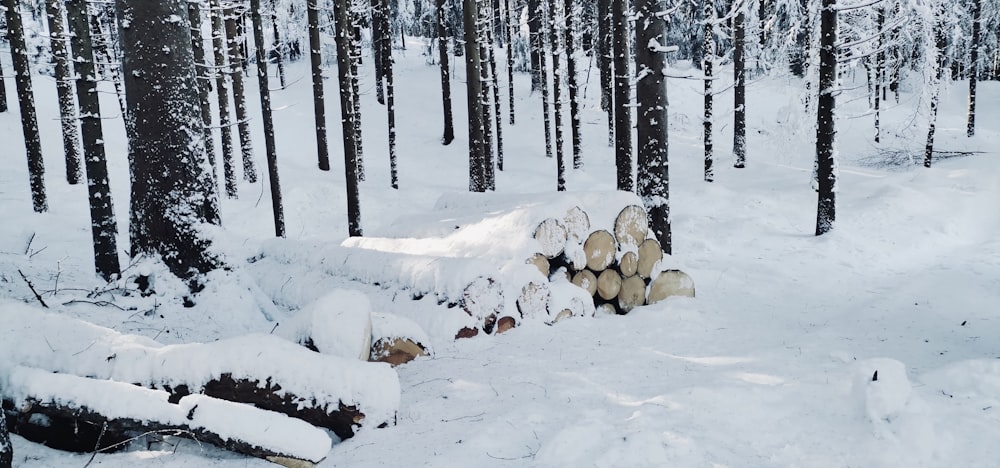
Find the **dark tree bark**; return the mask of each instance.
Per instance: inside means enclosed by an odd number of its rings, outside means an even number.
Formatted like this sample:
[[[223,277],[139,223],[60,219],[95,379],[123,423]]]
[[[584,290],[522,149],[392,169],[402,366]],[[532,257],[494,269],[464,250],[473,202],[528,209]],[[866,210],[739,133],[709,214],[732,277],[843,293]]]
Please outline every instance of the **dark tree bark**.
[[[564,24],[560,10],[562,3],[556,0],[548,0],[549,16],[549,29],[550,33],[553,101],[553,124],[555,132],[555,149],[557,168],[557,191],[566,191],[565,173],[566,167],[564,156],[564,138],[562,124],[562,106],[561,97],[562,79],[561,60],[560,56],[563,39],[560,29]]]
[[[615,146],[617,174],[617,189],[623,191],[633,191],[632,160],[631,106],[629,106],[630,88],[628,25],[626,17],[628,0],[612,0],[612,28],[613,42],[612,46],[614,79]]]
[[[0,468],[12,468],[13,453],[14,454],[6,422],[6,418],[2,409],[0,409]]]
[[[243,54],[241,35],[238,26],[241,15],[234,6],[230,5],[224,9],[225,18],[224,22],[226,31],[228,55],[230,65],[229,69],[233,91],[238,132],[241,148],[244,180],[253,183],[257,182],[258,173],[254,159],[254,154],[250,130],[250,126],[243,75],[245,68],[245,58]]]
[[[397,166],[395,109],[394,98],[393,60],[390,46],[385,42],[383,62],[383,72],[385,80],[385,96],[387,107],[388,143],[390,166],[391,187],[395,189],[399,189]],[[381,27],[383,31],[383,37],[387,35],[386,33],[391,30],[389,20],[389,15],[384,13],[379,16],[382,22]],[[380,0],[380,6],[383,12],[388,12],[389,8],[389,0]]]
[[[446,24],[446,0],[437,0],[437,26],[439,61],[441,81],[444,125],[444,130],[442,140],[442,145],[449,145],[454,139],[454,134],[451,93],[447,35]]]
[[[734,168],[745,168],[746,156],[746,92],[745,84],[746,72],[745,49],[745,28],[747,4],[746,0],[735,0],[741,3],[733,21],[734,49],[733,56],[735,85],[734,86],[734,143],[733,150],[735,158]]]
[[[702,4],[704,21],[703,28],[702,59],[702,68],[704,76],[704,90],[703,95],[704,107],[703,130],[704,168],[704,181],[709,182],[714,181],[713,156],[713,135],[712,130],[713,108],[713,97],[712,83],[714,79],[713,74],[713,68],[715,57],[714,25],[716,18],[714,0],[703,0]]]
[[[66,4],[71,36],[71,49],[76,75],[76,90],[79,107],[81,131],[84,153],[84,164],[87,180],[96,273],[108,281],[120,273],[116,242],[117,226],[108,178],[100,107],[90,35],[90,28],[86,13],[86,0],[68,0]],[[136,138],[126,120],[130,140]]]
[[[351,70],[353,34],[351,24],[350,0],[334,0],[333,4],[336,23],[336,39],[339,87],[344,153],[348,223],[348,231],[350,236],[363,236],[360,214],[360,205],[358,163],[358,140],[355,134],[357,127],[355,120],[358,116],[354,113]]]
[[[360,31],[355,13],[349,10],[348,18],[350,22],[349,49],[350,64],[351,104],[353,111],[353,119],[354,129],[353,136],[355,140],[354,146],[355,158],[357,165],[357,179],[363,182],[366,178],[363,147],[361,114],[359,77],[358,66],[361,62],[362,57],[360,39]],[[348,6],[354,5],[352,0],[348,0]]]
[[[539,1],[537,14],[540,24],[537,40],[537,46],[540,50],[539,57],[539,75],[541,79],[540,86],[542,93],[543,118],[545,145],[545,155],[549,158],[553,158],[551,127],[549,85],[548,70],[545,50],[549,50],[549,21],[546,2]]]
[[[487,120],[489,125],[495,124],[496,132],[496,165],[499,170],[503,170],[504,149],[502,127],[503,122],[499,86],[499,79],[497,69],[496,53],[493,36],[495,29],[493,23],[495,19],[495,15],[491,14],[488,19],[488,28],[483,28],[486,32],[488,46],[490,86],[492,94],[493,111],[492,114],[492,123]],[[488,168],[488,172],[490,180],[491,190],[495,190],[495,174],[492,168],[494,164],[490,163]]]
[[[267,65],[267,55],[264,40],[261,0],[250,0],[254,40],[256,52],[256,61],[260,100],[268,167],[269,181],[275,232],[276,237],[285,237],[285,228],[282,199],[277,160],[274,126],[273,125]]]
[[[44,179],[44,163],[42,154],[31,80],[31,73],[24,33],[19,0],[5,0],[8,35],[15,75],[15,82],[21,116],[21,120],[29,172],[29,180],[34,211],[39,213],[48,211],[47,200]]]
[[[613,93],[614,89],[613,80],[613,65],[611,7],[611,0],[597,0],[597,8],[598,30],[596,41],[597,58],[599,71],[601,99],[601,108],[607,113],[608,129],[608,146],[614,146],[614,111],[613,104],[614,100]]]
[[[564,6],[565,24],[564,22],[567,65],[567,82],[569,95],[570,113],[570,120],[574,169],[579,169],[583,166],[582,155],[582,140],[580,127],[581,123],[577,79],[576,46],[576,25],[579,15],[576,9],[574,0],[565,0]]]
[[[636,64],[639,78],[636,84],[637,107],[638,181],[638,192],[646,207],[650,226],[663,251],[669,254],[672,250],[669,199],[667,101],[666,81],[662,71],[666,65],[665,51],[657,48],[666,45],[666,20],[654,15],[667,8],[666,0],[636,0],[636,11],[641,20],[636,23],[636,44],[643,47],[636,47]]]
[[[229,110],[229,88],[226,70],[227,64],[226,41],[222,6],[220,0],[210,0],[213,41],[214,63],[220,132],[223,160],[226,195],[230,198],[236,198],[238,194],[238,188],[236,176],[236,163],[233,145],[232,128]]]
[[[277,67],[279,82],[282,90],[286,88],[286,79],[284,63],[285,53],[285,47],[280,35],[278,27],[277,6],[277,0],[271,0],[270,6],[271,10],[271,21],[273,37],[272,47],[272,51]]]
[[[875,131],[874,142],[879,143],[881,138],[880,133],[880,114],[881,102],[884,98],[884,83],[885,61],[885,54],[884,50],[885,44],[883,27],[885,23],[885,11],[883,6],[878,6],[876,14],[876,29],[878,32],[878,36],[874,85],[874,100],[873,104],[874,112],[874,123]]]
[[[7,106],[6,87],[4,79],[0,79],[0,113],[7,112],[8,108]],[[0,61],[0,70],[2,70],[2,61]]]
[[[973,0],[973,12],[969,75],[969,98],[967,124],[967,137],[973,137],[975,133],[976,91],[977,82],[979,78],[979,54],[981,22],[981,0]]]
[[[201,1],[188,1],[188,16],[191,27],[192,47],[198,81],[199,99],[204,129],[204,147],[211,169],[213,192],[218,193],[216,179],[216,171],[217,167],[213,134],[211,126],[212,118],[210,98],[211,78],[204,48],[204,39],[202,35]]]
[[[97,64],[97,69],[102,76],[106,79],[110,74],[110,80],[115,88],[118,99],[119,107],[123,115],[126,113],[125,93],[122,87],[122,78],[118,67],[113,58],[116,54],[112,53],[110,43],[115,40],[110,31],[105,29],[98,14],[88,14],[93,42],[92,46]],[[111,17],[113,11],[106,11],[107,15],[104,17]]]
[[[487,190],[495,190],[495,162],[493,146],[493,120],[492,101],[494,85],[491,63],[492,47],[489,23],[489,0],[476,0],[480,3],[477,7],[478,18],[477,25],[479,30],[477,33],[480,58],[480,78],[482,83],[480,100],[483,117],[483,152],[485,159],[484,165]]]
[[[203,130],[189,23],[173,19],[186,17],[186,0],[166,0],[155,2],[139,0],[118,0],[116,4],[119,12],[129,127],[133,130],[129,148],[132,185],[130,217],[131,252],[133,256],[147,255],[160,256],[173,274],[187,281],[192,290],[198,290],[201,275],[220,266],[221,261],[209,251],[210,241],[201,231],[202,224],[220,224],[218,199],[213,190],[210,168],[203,148]]]
[[[837,19],[836,0],[822,0],[820,32],[820,62],[816,144],[817,158],[818,192],[817,219],[815,234],[818,236],[830,231],[833,227],[835,220],[837,174],[834,149],[835,135],[835,89],[837,74]]]
[[[939,0],[935,8],[936,21],[934,27],[935,46],[934,53],[934,75],[931,83],[930,114],[929,128],[925,147],[924,166],[929,169],[932,165],[933,150],[941,86],[945,65],[947,41],[945,27],[945,4],[944,0]]]
[[[468,114],[469,150],[469,190],[476,192],[483,192],[487,191],[486,166],[486,160],[484,152],[484,125],[481,98],[482,90],[478,41],[477,32],[477,25],[478,13],[476,0],[463,0],[463,18],[465,41],[465,50]]]
[[[508,29],[508,40],[506,44],[507,72],[508,84],[508,102],[509,124],[515,125],[514,76],[514,67],[513,42],[515,35],[515,24],[514,13],[511,11],[510,0],[504,0],[505,10]],[[502,159],[498,168],[503,171]]]
[[[543,0],[527,0],[528,14],[527,22],[529,30],[529,51],[531,71],[531,88],[532,92],[538,90],[544,82],[543,76],[544,64],[544,59],[542,43],[543,42],[542,31],[544,21],[542,7]]]
[[[65,160],[67,182],[72,185],[79,183],[82,174],[80,141],[77,123],[77,115],[68,50],[68,39],[64,18],[64,10],[62,2],[58,0],[46,0],[46,10],[54,68],[61,123],[62,137]]]
[[[809,47],[810,37],[809,0],[799,0],[800,12],[800,16],[798,25],[795,36],[795,42],[790,53],[789,62],[790,72],[797,77],[804,77],[808,66]]]
[[[324,90],[322,70],[322,44],[320,38],[320,30],[318,6],[317,0],[307,0],[307,10],[312,83],[316,138],[317,142],[318,166],[320,170],[329,171],[330,167],[328,152],[328,147],[324,98]]]
[[[375,74],[376,98],[379,104],[385,104],[385,95],[384,84],[385,72],[383,66],[383,61],[386,55],[384,48],[384,43],[386,34],[383,28],[383,22],[382,17],[386,15],[383,11],[380,0],[370,0],[371,20],[371,42],[373,61]]]

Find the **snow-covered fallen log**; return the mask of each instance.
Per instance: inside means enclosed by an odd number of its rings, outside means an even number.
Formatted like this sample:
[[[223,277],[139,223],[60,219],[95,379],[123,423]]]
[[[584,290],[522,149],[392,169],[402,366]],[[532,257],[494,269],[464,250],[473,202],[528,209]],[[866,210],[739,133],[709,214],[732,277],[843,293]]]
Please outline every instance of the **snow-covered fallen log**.
[[[216,445],[235,452],[266,459],[283,458],[302,460],[316,463],[325,458],[331,447],[332,441],[326,432],[298,419],[281,414],[202,395],[189,395],[172,404],[169,392],[140,387],[127,383],[54,373],[35,368],[16,366],[0,370],[0,386],[3,390],[3,412],[11,422],[9,430],[26,438],[54,448],[79,452],[102,451],[125,448],[126,442],[144,433],[169,433]]]
[[[175,401],[189,394],[204,394],[287,414],[333,431],[343,438],[350,437],[359,426],[377,426],[394,420],[401,396],[397,374],[388,365],[317,354],[286,340],[270,335],[250,335],[208,343],[164,346],[148,338],[123,334],[85,322],[49,313],[18,303],[5,303],[0,306],[0,353],[10,365],[21,365],[56,372],[136,384],[168,391]]]

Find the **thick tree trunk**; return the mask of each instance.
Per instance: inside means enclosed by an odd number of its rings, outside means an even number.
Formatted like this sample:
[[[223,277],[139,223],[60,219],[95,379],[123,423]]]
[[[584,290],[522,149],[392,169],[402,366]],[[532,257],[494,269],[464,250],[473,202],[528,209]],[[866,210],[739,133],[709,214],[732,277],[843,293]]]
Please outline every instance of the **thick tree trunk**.
[[[561,52],[563,36],[559,29],[565,24],[561,12],[562,3],[557,0],[548,0],[549,14],[549,26],[551,42],[551,57],[553,100],[553,124],[555,132],[555,149],[557,169],[557,191],[566,191],[566,166],[564,156],[564,139],[562,123],[562,112],[561,91],[562,87]]]
[[[469,191],[482,192],[487,191],[486,168],[486,160],[484,152],[484,125],[481,98],[482,90],[478,41],[477,32],[477,24],[478,14],[476,0],[463,0],[463,20],[465,39],[465,51],[468,115],[469,173]]]
[[[637,107],[638,181],[638,194],[643,200],[648,217],[649,226],[665,252],[671,253],[671,230],[669,196],[668,151],[668,108],[666,80],[662,72],[666,66],[665,50],[655,50],[652,46],[636,47],[636,62],[640,78],[636,83]],[[662,47],[666,41],[666,20],[658,18],[653,21],[643,21],[636,25],[636,44],[656,44]],[[636,12],[644,18],[652,18],[658,12],[666,9],[666,0],[637,0]],[[643,242],[645,238],[644,234],[636,241]]]
[[[632,78],[629,69],[629,50],[627,12],[627,0],[612,0],[612,17],[614,85],[615,145],[617,176],[617,190],[628,191],[633,191],[632,162],[632,131],[630,99],[630,83]]]
[[[979,78],[979,56],[981,21],[981,0],[974,0],[973,7],[972,32],[969,71],[969,96],[967,126],[967,137],[973,137],[975,133],[976,91],[977,82]]]
[[[734,46],[733,58],[735,83],[734,88],[734,143],[733,152],[735,157],[734,168],[744,168],[746,160],[746,91],[745,87],[746,71],[745,48],[745,29],[747,5],[747,0],[735,0],[741,2],[733,22]]]
[[[132,189],[131,193],[130,234],[132,255],[159,255],[174,274],[186,280],[193,290],[199,287],[199,276],[218,267],[221,261],[209,251],[210,241],[201,231],[202,224],[220,224],[218,199],[212,188],[211,169],[203,150],[203,124],[200,109],[189,23],[169,18],[186,18],[186,0],[167,0],[156,2],[137,0],[117,0],[120,23],[128,118],[133,137],[130,143]]]
[[[716,18],[714,0],[703,0],[703,11],[704,17],[702,52],[702,68],[704,76],[704,88],[703,95],[704,107],[703,130],[704,168],[703,179],[707,182],[714,181],[713,135],[712,130],[713,108],[713,97],[712,83],[714,79],[713,74],[713,68],[715,57],[714,25]]]
[[[355,134],[357,127],[354,120],[358,117],[354,112],[351,70],[353,33],[351,29],[350,8],[350,0],[334,0],[334,7],[339,87],[344,154],[348,223],[348,231],[350,236],[362,236],[362,228],[360,214],[360,205],[358,163],[358,140]]]
[[[101,114],[90,36],[90,28],[86,13],[86,0],[68,0],[66,4],[71,36],[71,49],[76,77],[76,90],[79,107],[81,131],[84,153],[84,163],[87,179],[96,271],[105,281],[120,273],[116,240],[117,226],[108,178]],[[136,138],[127,120],[126,125],[130,140]]]
[[[216,181],[216,172],[217,166],[213,134],[211,126],[212,118],[210,98],[211,84],[211,78],[204,48],[204,40],[202,34],[201,1],[188,1],[188,16],[191,27],[192,47],[195,63],[195,67],[198,80],[199,99],[204,130],[204,148],[211,167],[211,175],[213,191],[218,194],[218,189]]]
[[[834,148],[835,132],[835,90],[837,75],[837,19],[836,0],[822,0],[821,17],[819,88],[817,119],[817,134],[816,138],[818,193],[817,220],[815,234],[818,236],[830,231],[833,227],[835,220],[837,174]]]
[[[238,132],[241,148],[244,180],[253,183],[257,182],[258,173],[254,159],[254,155],[250,129],[249,117],[246,102],[246,95],[243,77],[245,69],[245,58],[242,53],[241,36],[238,26],[241,15],[234,6],[229,6],[224,10],[225,18],[224,22],[227,38],[228,59],[231,65],[229,69],[233,91]]]
[[[444,126],[444,130],[442,140],[442,145],[449,145],[454,139],[454,134],[450,77],[448,50],[447,39],[445,0],[437,0],[437,26],[439,62],[441,80]]]
[[[320,30],[318,6],[318,0],[307,0],[307,10],[312,83],[315,124],[315,131],[317,143],[318,165],[319,169],[325,171],[330,170],[328,150],[324,96],[324,88],[322,70],[322,45],[320,37]]]
[[[387,107],[388,145],[390,165],[391,188],[399,189],[397,167],[395,107],[394,92],[393,61],[392,50],[387,41],[385,41],[383,50],[385,54],[382,59],[383,73],[385,81],[385,96]],[[387,12],[389,11],[389,0],[380,0],[380,7],[383,13],[379,15],[382,22],[380,28],[383,32],[383,37],[387,36],[391,29]]]
[[[285,237],[285,227],[283,211],[282,196],[278,169],[274,128],[272,114],[267,66],[267,54],[264,39],[261,0],[250,0],[255,48],[260,101],[267,157],[270,191],[275,232],[276,237]]]
[[[72,185],[79,183],[82,174],[80,141],[77,123],[77,115],[68,50],[68,37],[65,24],[63,3],[58,0],[46,0],[46,14],[48,22],[60,114],[63,145],[65,156],[66,174],[67,182]]]
[[[583,166],[582,151],[581,122],[577,80],[576,43],[576,25],[579,14],[576,8],[574,0],[565,0],[564,6],[565,24],[565,46],[567,62],[567,82],[569,94],[570,114],[570,120],[574,169],[579,169]]]
[[[44,179],[44,166],[31,81],[31,73],[24,33],[19,0],[5,0],[8,35],[14,67],[15,80],[21,116],[21,120],[28,165],[30,186],[34,211],[39,213],[48,211],[47,200]]]
[[[213,41],[214,63],[220,132],[223,160],[226,195],[230,198],[236,198],[238,194],[238,188],[236,176],[236,164],[233,145],[232,128],[229,109],[229,88],[226,70],[227,64],[226,41],[222,7],[220,0],[210,0]]]

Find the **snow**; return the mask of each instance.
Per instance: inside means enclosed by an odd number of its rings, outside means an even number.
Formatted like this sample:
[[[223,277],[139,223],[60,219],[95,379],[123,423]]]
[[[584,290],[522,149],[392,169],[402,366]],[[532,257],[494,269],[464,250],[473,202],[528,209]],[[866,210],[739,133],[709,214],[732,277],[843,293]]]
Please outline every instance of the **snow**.
[[[992,467],[1000,457],[1000,356],[997,306],[1000,302],[1000,157],[999,108],[980,104],[976,137],[964,137],[965,82],[943,91],[936,144],[941,150],[974,152],[971,156],[936,160],[930,170],[879,152],[919,155],[926,131],[920,89],[904,89],[901,102],[883,110],[883,143],[875,145],[865,99],[853,99],[850,82],[863,91],[863,77],[847,70],[837,125],[840,172],[837,221],[829,235],[813,237],[817,196],[810,188],[815,120],[804,113],[799,80],[783,76],[761,79],[748,86],[748,167],[737,170],[720,157],[712,185],[702,182],[700,82],[670,79],[671,211],[675,254],[662,263],[692,276],[698,298],[674,298],[620,315],[529,321],[503,335],[454,341],[449,334],[462,318],[433,296],[414,301],[403,283],[418,283],[457,295],[456,277],[496,270],[495,258],[529,249],[506,236],[578,205],[588,207],[592,229],[609,229],[618,211],[603,208],[635,196],[613,192],[615,169],[595,86],[587,89],[583,114],[584,170],[569,171],[566,194],[534,193],[555,185],[554,161],[544,158],[540,108],[525,75],[516,75],[518,125],[505,127],[505,166],[494,194],[468,194],[463,100],[454,100],[457,140],[441,147],[438,69],[427,66],[413,41],[405,54],[397,50],[397,108],[400,190],[388,190],[384,117],[371,92],[362,96],[367,180],[360,185],[365,235],[385,237],[453,236],[446,265],[433,266],[430,253],[410,253],[409,267],[369,253],[349,260],[342,160],[331,157],[331,172],[316,171],[307,62],[288,63],[290,88],[272,93],[289,240],[273,240],[266,182],[240,184],[240,200],[221,199],[224,227],[211,233],[230,270],[213,271],[203,292],[184,307],[182,287],[158,265],[141,265],[157,275],[155,293],[144,297],[134,290],[138,266],[126,269],[121,280],[107,287],[93,276],[86,187],[65,185],[54,87],[48,78],[35,77],[51,212],[32,214],[16,106],[0,116],[0,140],[11,164],[0,175],[0,310],[4,364],[105,374],[158,372],[137,355],[175,353],[169,368],[199,379],[207,375],[184,343],[222,343],[212,351],[234,359],[265,343],[276,343],[297,314],[336,289],[361,291],[371,304],[373,335],[418,333],[434,354],[399,367],[395,400],[357,375],[344,384],[398,411],[391,427],[366,430],[334,446],[321,466],[743,466]],[[271,466],[191,442],[171,449],[96,455],[100,466]],[[124,128],[110,119],[104,128],[121,250],[127,250],[128,176]],[[14,435],[15,466],[83,466],[91,456],[55,452]],[[250,355],[238,365],[300,378],[319,376],[336,357],[319,355],[292,364]],[[731,89],[716,100],[716,140],[730,139]],[[980,103],[1000,101],[999,84],[984,81],[979,88]],[[43,313],[18,271],[22,270],[52,309]],[[36,324],[49,342],[23,340],[26,324]],[[365,274],[360,283],[342,273],[346,260]],[[336,378],[312,381],[314,391],[337,389]],[[504,209],[530,205],[530,215],[503,217]],[[492,224],[469,225],[484,213],[497,212]],[[432,277],[434,267],[454,273],[449,280]],[[371,83],[371,60],[364,61],[362,81]],[[113,94],[101,93],[108,110],[116,107]],[[341,154],[339,138],[331,138],[331,155]],[[457,66],[453,86],[462,84],[464,68]],[[336,105],[328,107],[330,123],[338,120]],[[391,382],[387,367],[374,378]],[[260,115],[250,98],[250,116]]]

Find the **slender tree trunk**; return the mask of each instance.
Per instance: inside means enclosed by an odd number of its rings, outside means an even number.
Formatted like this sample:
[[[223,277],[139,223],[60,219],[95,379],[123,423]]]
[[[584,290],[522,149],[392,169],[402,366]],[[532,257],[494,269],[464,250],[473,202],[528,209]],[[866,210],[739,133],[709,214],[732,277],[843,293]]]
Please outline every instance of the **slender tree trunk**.
[[[226,195],[230,198],[236,198],[238,194],[238,188],[236,176],[236,163],[233,145],[232,128],[229,110],[229,86],[227,80],[226,40],[221,0],[210,0],[213,41],[214,62],[221,145],[223,161]]]
[[[746,161],[746,90],[745,86],[746,74],[745,45],[745,33],[746,13],[748,5],[746,0],[735,0],[741,2],[733,22],[734,48],[733,56],[735,85],[734,86],[734,143],[733,150],[735,158],[734,168],[744,168]]]
[[[713,156],[713,137],[712,130],[713,108],[713,92],[712,88],[713,76],[713,68],[715,57],[714,24],[716,17],[714,5],[714,0],[703,0],[703,12],[704,16],[702,52],[703,58],[702,68],[704,75],[704,107],[703,130],[704,164],[704,181],[709,182],[714,181]]]
[[[979,77],[979,54],[981,22],[981,0],[973,0],[973,9],[972,32],[970,56],[969,85],[969,98],[967,124],[967,137],[973,137],[975,133],[976,88]]]
[[[650,227],[664,252],[670,255],[672,248],[669,201],[667,102],[666,83],[662,70],[666,67],[665,52],[650,46],[636,47],[636,63],[639,78],[636,84],[637,112],[638,193],[646,206]],[[657,18],[653,20],[637,22],[635,44],[640,45],[657,44],[662,45],[666,43],[666,19]],[[666,9],[666,0],[636,0],[636,11],[640,18],[654,18],[656,13]]]
[[[14,453],[6,423],[6,418],[4,415],[3,410],[0,410],[0,468],[11,468]],[[1,93],[0,97],[4,97]]]
[[[538,39],[538,46],[541,51],[539,55],[539,63],[541,82],[543,113],[545,148],[546,157],[553,158],[551,127],[548,68],[546,64],[547,59],[545,51],[549,49],[549,44],[547,2],[539,2],[539,10],[537,14],[540,23]]]
[[[936,128],[936,121],[938,112],[940,91],[942,84],[943,75],[945,63],[945,49],[947,46],[947,42],[945,30],[945,5],[943,0],[939,0],[935,8],[936,18],[934,30],[935,41],[934,62],[934,74],[931,86],[930,111],[929,128],[925,147],[924,162],[924,166],[928,168],[932,166],[933,147]]]
[[[0,78],[0,109],[0,113],[7,112],[8,108],[7,103],[6,90],[6,86],[4,78]],[[2,61],[0,61],[0,77],[3,75],[2,70],[3,70]]]
[[[495,15],[490,15],[489,19],[490,23],[487,29],[490,78],[491,76],[490,85],[492,93],[493,111],[493,119],[496,129],[496,161],[498,170],[503,170],[504,149],[502,127],[503,120],[499,87],[499,80],[497,68],[496,51],[494,44],[493,36],[495,29],[492,24],[495,19]],[[492,189],[495,190],[495,174],[490,176],[492,181],[494,180]]]
[[[879,33],[877,45],[875,76],[874,97],[874,123],[875,131],[874,142],[879,143],[881,138],[880,133],[880,114],[881,100],[884,99],[884,84],[883,79],[885,67],[885,51],[884,53],[885,42],[882,29],[884,28],[885,18],[885,11],[883,6],[878,6],[876,14],[876,29]]]
[[[44,165],[41,147],[32,87],[30,66],[25,39],[19,0],[5,0],[8,35],[14,67],[15,81],[20,109],[22,127],[29,171],[29,179],[34,211],[39,213],[48,211],[47,200],[44,179]]]
[[[188,281],[193,290],[200,288],[198,276],[218,267],[221,262],[209,251],[210,241],[200,230],[201,224],[220,224],[218,199],[212,189],[210,167],[203,151],[203,126],[193,61],[189,22],[166,20],[173,17],[186,18],[186,0],[166,0],[155,2],[139,0],[116,0],[122,22],[121,33],[128,117],[133,134],[130,144],[132,182],[130,228],[132,255],[159,255],[175,275]]]
[[[477,22],[478,32],[480,61],[480,75],[482,86],[480,99],[483,116],[483,133],[485,164],[485,173],[487,190],[495,190],[495,163],[493,147],[493,124],[492,99],[494,85],[492,71],[490,64],[492,51],[489,22],[489,0],[478,0],[480,4],[477,9],[479,17]]]
[[[835,139],[835,90],[837,75],[837,19],[836,0],[822,0],[821,17],[819,88],[816,143],[818,176],[818,196],[816,234],[818,236],[830,231],[833,227],[836,216],[836,194],[837,178],[834,145]]]
[[[267,53],[264,40],[262,11],[261,0],[250,0],[250,5],[255,48],[260,101],[266,151],[275,235],[279,237],[285,237],[285,226],[281,191],[277,160],[274,125],[273,125],[267,65]]]
[[[201,0],[188,0],[188,16],[191,27],[192,47],[195,64],[204,132],[204,147],[211,169],[213,191],[217,193],[216,174],[216,159],[213,133],[211,128],[212,118],[210,98],[211,78],[204,48],[204,40],[202,35]]]
[[[560,51],[563,37],[558,28],[563,24],[560,9],[561,3],[556,0],[548,0],[549,15],[548,28],[550,32],[552,78],[553,100],[553,124],[555,132],[555,150],[557,166],[557,191],[566,191],[565,175],[566,167],[563,148],[564,142],[562,123],[562,108],[561,97],[562,79]]]
[[[579,169],[583,166],[582,153],[581,121],[580,114],[577,78],[576,45],[576,24],[578,16],[574,0],[565,0],[564,6],[565,24],[564,22],[566,43],[567,72],[570,110],[570,118],[573,158],[573,169]]]
[[[371,20],[371,42],[375,76],[376,98],[379,104],[385,104],[385,92],[383,84],[385,73],[383,66],[383,62],[385,55],[383,48],[383,42],[385,37],[385,33],[382,28],[383,21],[382,20],[383,13],[380,0],[370,0]]]
[[[351,23],[350,0],[333,0],[336,23],[336,39],[342,127],[347,198],[348,228],[350,236],[363,236],[360,215],[360,207],[357,139],[354,134],[356,130],[355,119],[352,96],[351,70],[353,33]]]
[[[509,125],[515,125],[514,86],[514,67],[513,44],[515,33],[515,20],[514,13],[511,11],[510,0],[504,0],[508,30],[508,39],[506,45],[507,71],[508,83],[508,97]],[[502,163],[498,169],[503,170]]]
[[[607,113],[608,131],[608,146],[614,146],[615,127],[614,123],[615,119],[614,108],[614,93],[613,63],[612,34],[613,30],[611,16],[612,0],[597,0],[597,14],[598,24],[597,49],[601,96],[601,108]]]
[[[809,43],[811,35],[809,24],[809,0],[799,0],[800,12],[799,24],[796,30],[795,38],[795,42],[790,53],[789,62],[790,72],[797,77],[805,77],[808,64],[809,50]]]
[[[318,166],[320,170],[326,171],[330,170],[328,151],[324,97],[324,88],[322,70],[322,45],[320,37],[320,30],[318,6],[318,0],[307,0],[307,10],[312,82],[316,138],[317,142]],[[341,0],[333,0],[336,2]]]
[[[632,146],[630,94],[630,87],[631,75],[629,71],[629,54],[628,27],[626,16],[628,0],[612,0],[612,26],[613,42],[612,46],[614,79],[615,144],[617,175],[617,189],[623,191],[633,191],[632,162]]]
[[[284,45],[281,39],[278,26],[277,7],[277,0],[271,0],[270,6],[271,8],[271,21],[273,33],[273,40],[272,44],[273,54],[277,67],[279,82],[282,90],[286,88],[286,79],[284,63]]]
[[[109,281],[120,272],[116,241],[117,229],[107,170],[101,114],[89,23],[86,12],[86,0],[67,0],[66,5],[71,36],[71,49],[76,75],[76,90],[80,116],[81,133],[84,152],[84,165],[87,179],[96,272],[104,279]],[[130,141],[135,139],[135,135],[127,121]]]
[[[395,109],[394,96],[393,59],[390,46],[385,42],[383,62],[383,71],[385,79],[385,95],[387,107],[388,143],[390,165],[391,187],[395,189],[399,189],[397,166]],[[387,13],[389,9],[389,0],[380,0],[380,6],[383,13],[379,16],[382,22],[381,27],[383,31],[383,38],[391,30],[389,20],[389,16]]]
[[[470,174],[469,189],[475,192],[483,192],[487,190],[486,169],[486,160],[484,152],[484,125],[481,98],[482,91],[479,52],[477,32],[477,24],[478,14],[476,0],[463,0],[463,18],[465,42],[466,80],[467,84],[469,159]]]
[[[355,21],[355,16],[352,12],[348,14],[348,20],[350,23],[349,48],[350,56],[350,64],[351,104],[353,111],[353,117],[354,129],[353,136],[355,140],[354,149],[356,156],[358,181],[364,181],[366,178],[363,149],[359,78],[358,67],[361,61],[360,30]],[[354,3],[348,0],[348,7]]]
[[[529,41],[529,50],[531,70],[531,88],[532,92],[538,90],[544,82],[543,73],[544,69],[543,36],[542,28],[544,20],[543,15],[543,0],[527,0],[528,13]]]
[[[97,69],[101,75],[107,79],[109,75],[115,89],[122,115],[126,114],[126,109],[125,94],[122,85],[122,79],[118,66],[112,58],[116,55],[111,52],[109,44],[112,40],[110,31],[106,31],[101,23],[99,16],[95,13],[88,13],[88,19],[91,26],[91,36],[93,40],[92,47],[95,53],[95,59],[97,62]],[[99,5],[94,5],[95,9],[99,8]]]
[[[46,15],[48,20],[60,115],[63,145],[65,156],[66,174],[67,182],[72,185],[79,183],[81,177],[82,167],[80,142],[77,124],[77,114],[74,96],[72,77],[68,53],[68,39],[64,18],[64,11],[62,2],[58,0],[46,0]]]
[[[249,117],[246,102],[246,96],[243,75],[245,68],[245,62],[241,46],[242,42],[238,25],[241,15],[235,7],[231,5],[225,8],[225,28],[227,32],[228,45],[228,55],[230,66],[230,72],[237,123],[238,133],[242,151],[243,173],[244,179],[252,183],[257,182],[258,173],[254,159],[254,155],[250,129]]]
[[[444,131],[442,139],[442,145],[449,145],[454,139],[454,134],[451,93],[449,63],[446,26],[446,0],[437,0],[437,28],[438,40],[439,62],[441,79],[444,125]]]

